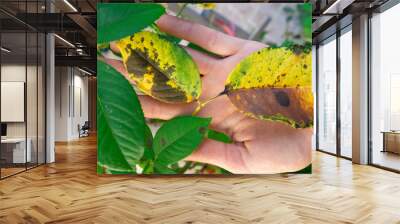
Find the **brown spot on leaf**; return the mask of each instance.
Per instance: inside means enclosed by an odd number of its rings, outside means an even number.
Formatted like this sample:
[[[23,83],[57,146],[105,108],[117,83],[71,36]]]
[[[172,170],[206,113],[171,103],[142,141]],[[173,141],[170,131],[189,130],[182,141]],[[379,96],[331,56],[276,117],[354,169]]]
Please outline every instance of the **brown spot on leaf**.
[[[204,135],[207,129],[205,128],[207,127],[200,127],[198,130],[200,134]]]
[[[289,97],[287,93],[283,91],[278,91],[274,93],[276,101],[282,106],[287,107],[290,105],[290,101]]]

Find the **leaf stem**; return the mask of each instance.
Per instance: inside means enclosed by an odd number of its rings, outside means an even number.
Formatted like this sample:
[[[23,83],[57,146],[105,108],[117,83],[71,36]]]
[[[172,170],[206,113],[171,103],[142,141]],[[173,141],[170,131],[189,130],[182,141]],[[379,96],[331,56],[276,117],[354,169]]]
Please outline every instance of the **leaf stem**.
[[[156,31],[156,33],[160,34],[161,32],[156,23],[154,22],[149,26],[152,26],[150,27]]]
[[[225,89],[225,90],[216,96],[210,99],[205,101],[206,102],[202,102],[199,100],[195,101],[199,104],[198,105],[192,114],[193,116],[197,115],[200,110],[207,104],[214,100],[218,97],[224,95],[228,93],[227,89]]]
[[[193,168],[194,163],[190,161],[186,161],[185,165],[180,169],[179,169],[178,173],[181,174],[183,174],[188,170],[192,168]]]
[[[176,17],[180,17],[183,11],[186,7],[188,4],[189,3],[184,3],[184,4],[180,9],[176,16]]]

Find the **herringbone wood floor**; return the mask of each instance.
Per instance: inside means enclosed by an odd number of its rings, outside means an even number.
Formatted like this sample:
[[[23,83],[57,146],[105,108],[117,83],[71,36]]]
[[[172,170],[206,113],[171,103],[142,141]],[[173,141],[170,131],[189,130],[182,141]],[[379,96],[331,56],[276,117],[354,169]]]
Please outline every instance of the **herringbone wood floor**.
[[[132,177],[125,176],[99,177],[96,174],[96,141],[93,136],[80,141],[57,145],[57,163],[40,167],[7,179],[0,181],[0,223],[146,223],[375,223],[400,223],[400,175],[367,166],[352,165],[349,161],[320,153],[314,153],[313,175],[244,176],[228,177]]]

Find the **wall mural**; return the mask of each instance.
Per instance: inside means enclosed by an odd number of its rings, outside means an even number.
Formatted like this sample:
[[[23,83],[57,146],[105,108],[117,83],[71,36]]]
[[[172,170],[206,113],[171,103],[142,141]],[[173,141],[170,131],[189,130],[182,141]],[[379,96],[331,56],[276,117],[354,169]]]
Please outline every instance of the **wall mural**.
[[[296,4],[250,3],[246,4],[190,3],[165,3],[161,4],[147,3],[99,3],[97,16],[98,84],[97,109],[98,141],[97,174],[264,174],[287,173],[311,173],[311,143],[313,120],[313,102],[311,66],[311,4]]]

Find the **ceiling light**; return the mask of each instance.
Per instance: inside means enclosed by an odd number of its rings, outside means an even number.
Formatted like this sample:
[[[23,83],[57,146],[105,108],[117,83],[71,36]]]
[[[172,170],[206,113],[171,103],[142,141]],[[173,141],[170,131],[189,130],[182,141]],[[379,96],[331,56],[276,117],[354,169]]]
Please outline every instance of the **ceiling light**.
[[[67,4],[74,12],[78,12],[78,10],[67,0],[63,0],[65,4]]]
[[[3,51],[7,53],[10,53],[12,51],[4,47],[1,47],[1,49],[0,47],[1,51]]]
[[[79,70],[84,73],[90,76],[93,75],[91,73],[85,70],[78,67],[78,71]]]
[[[60,36],[56,34],[53,35],[71,47],[75,48],[75,45],[74,45],[70,42]]]

